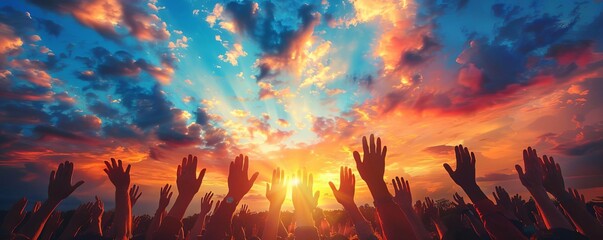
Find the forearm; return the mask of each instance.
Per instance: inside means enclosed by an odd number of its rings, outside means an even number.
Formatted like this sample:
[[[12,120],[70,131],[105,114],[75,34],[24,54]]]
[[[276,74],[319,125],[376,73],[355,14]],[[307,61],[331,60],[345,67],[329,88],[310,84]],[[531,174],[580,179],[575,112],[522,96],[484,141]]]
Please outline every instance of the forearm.
[[[67,226],[58,239],[61,240],[66,240],[73,239],[79,231],[81,226],[81,223],[75,221],[77,220],[73,219],[72,219]]]
[[[432,221],[434,224],[436,228],[436,230],[441,240],[442,239],[443,239],[445,234],[447,230],[447,228],[440,219],[433,219]]]
[[[222,239],[226,236],[229,231],[231,224],[233,214],[240,200],[235,200],[234,199],[232,203],[228,203],[227,199],[231,197],[229,193],[222,201],[220,205],[207,224],[206,231],[202,239],[207,239],[211,240],[216,239]]]
[[[124,189],[117,189],[115,193],[115,199],[116,203],[115,214],[112,227],[113,230],[116,235],[117,239],[121,239],[128,238],[129,231],[128,227],[131,220],[131,209],[129,196],[127,187]]]
[[[563,228],[565,229],[574,230],[570,224],[566,219],[564,215],[560,212],[548,196],[544,188],[538,188],[536,189],[528,189],[533,197],[535,201],[537,206],[541,213],[547,229]]]
[[[170,210],[168,214],[168,216],[170,216],[176,219],[182,219],[188,207],[194,196],[187,196],[180,194],[179,194],[175,201],[173,206]]]
[[[426,229],[422,222],[422,221],[411,206],[401,206],[400,208],[404,213],[406,217],[411,224],[411,226],[416,235],[418,239],[431,239],[431,237],[429,233]]]
[[[474,231],[479,237],[481,239],[490,239],[490,238],[480,219],[475,215],[475,213],[470,210],[465,210],[469,212],[463,214],[466,216]]]
[[[44,202],[40,208],[36,213],[32,215],[30,219],[26,222],[18,233],[23,235],[31,239],[37,239],[41,233],[44,225],[50,216],[52,212],[53,212],[60,202],[60,200],[51,200],[49,199]]]
[[[401,209],[394,203],[392,197],[387,189],[386,183],[382,180],[371,184],[367,183],[374,200],[375,207],[381,219],[382,227],[384,234],[387,239],[417,239],[417,238],[411,226],[411,224],[405,216]]]
[[[563,192],[555,196],[564,210],[566,211],[573,222],[581,233],[592,239],[603,239],[603,227],[587,210],[582,204],[578,202],[571,198],[568,192],[563,191]]]
[[[163,213],[166,210],[162,208],[159,208],[155,213],[155,214],[147,230],[145,239],[149,240],[152,239],[156,231],[159,227],[162,221]]]
[[[376,237],[373,233],[373,230],[369,223],[366,220],[359,210],[356,204],[350,204],[352,205],[346,206],[344,204],[344,208],[352,220],[354,224],[357,233],[360,240],[369,240],[376,239]]]
[[[267,218],[265,224],[262,239],[265,240],[276,240],[277,238],[278,232],[278,228],[280,224],[280,216],[282,204],[272,204],[271,202]]]
[[[207,213],[199,213],[195,222],[193,226],[190,231],[189,236],[190,236],[189,239],[197,239],[197,236],[201,235],[205,219]]]

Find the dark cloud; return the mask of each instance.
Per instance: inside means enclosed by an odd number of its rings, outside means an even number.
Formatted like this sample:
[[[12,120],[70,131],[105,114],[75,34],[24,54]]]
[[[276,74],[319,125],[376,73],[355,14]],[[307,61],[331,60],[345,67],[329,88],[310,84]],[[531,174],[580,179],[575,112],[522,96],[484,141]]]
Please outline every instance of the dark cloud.
[[[454,153],[454,146],[442,145],[438,145],[436,146],[431,146],[424,149],[423,150],[423,151],[437,155],[447,155],[449,156]]]
[[[88,105],[88,109],[94,113],[101,117],[110,118],[114,118],[118,116],[120,112],[116,109],[110,106],[109,105],[99,101],[95,101],[94,103]]]
[[[502,181],[513,180],[518,179],[518,176],[515,174],[494,173],[493,173],[488,173],[483,176],[479,177],[475,177],[477,181],[488,182],[494,181],[498,182]]]
[[[132,122],[139,127],[143,129],[163,124],[169,122],[173,117],[171,109],[174,105],[166,99],[159,85],[155,85],[150,91],[138,86],[125,84],[122,82],[115,92],[122,96],[122,100],[121,102],[124,107],[133,114],[132,118]]]
[[[503,24],[498,30],[498,33],[495,41],[500,42],[509,41],[513,42],[512,46],[520,53],[524,54],[539,48],[547,46],[561,39],[568,31],[572,29],[578,19],[577,17],[573,18],[569,23],[563,21],[560,16],[553,16],[546,14],[542,15],[542,16],[534,18],[528,16],[524,16],[507,20]]]
[[[54,139],[61,139],[75,142],[80,143],[90,143],[91,139],[74,133],[66,130],[60,129],[59,128],[47,125],[40,125],[33,128],[33,133],[37,135],[40,140],[48,140],[50,141]]]
[[[115,22],[120,23],[116,26],[123,26],[131,36],[143,41],[149,41],[166,40],[170,35],[166,28],[166,24],[162,22],[156,15],[149,13],[142,8],[148,6],[138,1],[133,1],[121,0],[108,3],[101,0],[76,1],[50,0],[27,0],[30,2],[42,8],[64,14],[69,14],[82,24],[93,29],[105,38],[120,42],[123,36],[117,31]]]
[[[206,126],[208,124],[209,118],[209,117],[207,113],[204,109],[200,108],[197,108],[195,115],[195,122],[200,125],[202,126]]]
[[[232,18],[236,31],[240,34],[246,36],[259,43],[260,47],[263,52],[262,58],[269,58],[273,60],[272,62],[282,62],[285,66],[289,60],[293,58],[299,58],[294,54],[300,54],[303,43],[309,36],[320,20],[320,15],[315,9],[313,5],[304,4],[297,9],[297,17],[301,22],[296,30],[284,25],[282,21],[276,20],[275,13],[275,4],[269,1],[264,2],[264,5],[258,11],[256,3],[249,1],[237,2],[233,1],[226,4],[225,13]],[[273,76],[277,75],[283,67],[260,61],[259,68],[259,73],[256,77],[257,81]]]
[[[430,36],[424,35],[422,39],[422,43],[421,47],[417,49],[413,49],[405,51],[402,55],[399,64],[401,66],[412,66],[410,67],[416,66],[424,62],[433,57],[435,52],[439,50],[441,47],[440,43],[436,41],[436,39]]]
[[[50,20],[43,19],[39,19],[38,22],[50,35],[58,36],[61,32],[63,29],[64,28],[60,25]]]

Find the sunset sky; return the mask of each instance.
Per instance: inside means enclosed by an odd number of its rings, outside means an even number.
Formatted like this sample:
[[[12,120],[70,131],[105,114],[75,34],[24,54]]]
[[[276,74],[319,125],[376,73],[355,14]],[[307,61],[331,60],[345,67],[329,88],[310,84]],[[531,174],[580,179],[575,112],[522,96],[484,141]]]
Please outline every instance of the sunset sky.
[[[374,132],[388,147],[385,177],[401,176],[409,179],[415,200],[425,197],[448,198],[460,190],[449,177],[441,164],[454,162],[453,145],[464,144],[477,154],[477,181],[487,194],[500,184],[513,194],[528,195],[518,179],[513,165],[522,162],[521,149],[532,145],[541,154],[552,155],[561,165],[568,186],[580,189],[589,199],[603,194],[603,1],[560,1],[406,0],[370,1],[366,0],[308,1],[95,0],[77,1],[45,0],[12,0],[0,2],[0,209],[5,209],[23,195],[32,201],[46,199],[49,172],[65,159],[75,163],[75,179],[87,182],[62,204],[60,209],[70,209],[99,195],[110,209],[114,206],[113,187],[103,171],[103,161],[115,157],[132,164],[132,183],[140,185],[143,193],[133,213],[151,213],[156,209],[160,187],[166,183],[175,184],[176,166],[189,153],[199,156],[201,166],[208,170],[199,193],[188,210],[189,215],[199,210],[199,199],[206,191],[214,191],[220,199],[226,194],[228,165],[239,153],[250,155],[250,169],[261,173],[250,193],[243,200],[254,211],[266,210],[265,187],[274,167],[283,167],[288,175],[302,166],[315,174],[315,184],[321,192],[319,208],[339,208],[328,186],[328,181],[338,182],[340,165],[355,168],[351,152],[361,149],[361,138]],[[373,202],[364,182],[358,181],[355,201],[360,204]],[[284,209],[291,209],[291,201],[286,201]]]

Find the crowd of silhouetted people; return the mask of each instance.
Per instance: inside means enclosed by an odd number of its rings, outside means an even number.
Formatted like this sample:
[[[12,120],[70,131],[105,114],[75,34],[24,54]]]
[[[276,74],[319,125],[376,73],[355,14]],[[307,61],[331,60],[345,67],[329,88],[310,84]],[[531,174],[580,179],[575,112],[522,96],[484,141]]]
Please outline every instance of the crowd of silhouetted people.
[[[458,193],[453,195],[453,202],[443,199],[436,201],[429,198],[413,203],[409,181],[398,177],[391,180],[394,192],[390,194],[384,176],[387,147],[371,135],[369,139],[362,138],[363,155],[356,151],[353,155],[358,173],[368,187],[373,198],[373,205],[357,206],[354,199],[356,177],[348,167],[341,167],[338,187],[332,182],[328,182],[334,196],[344,209],[328,211],[318,208],[319,191],[313,191],[313,175],[301,170],[289,176],[300,180],[298,184],[290,184],[285,172],[278,168],[272,171],[272,182],[266,184],[266,197],[270,204],[268,212],[254,212],[246,205],[239,206],[239,202],[250,190],[259,173],[249,174],[249,161],[247,156],[239,155],[229,164],[228,193],[223,199],[214,200],[212,191],[202,197],[198,214],[184,218],[186,210],[202,185],[205,169],[197,171],[198,159],[190,154],[178,166],[176,185],[178,192],[171,208],[167,210],[173,193],[171,184],[161,187],[158,205],[154,215],[133,216],[132,210],[142,193],[136,185],[130,186],[130,167],[119,160],[105,161],[107,176],[115,187],[115,209],[105,211],[103,203],[97,196],[94,202],[84,203],[74,210],[61,213],[55,208],[82,185],[83,180],[72,185],[73,163],[67,161],[51,172],[48,187],[48,199],[35,203],[32,211],[26,212],[27,199],[21,198],[6,213],[0,229],[0,239],[154,239],[158,240],[181,239],[225,240],[260,239],[265,240],[288,239],[304,240],[325,239],[333,240],[356,239],[364,240],[381,239],[395,240],[416,239],[603,239],[603,208],[592,202],[586,203],[584,197],[574,189],[566,188],[559,164],[550,156],[539,157],[535,149],[529,148],[523,150],[524,166],[515,165],[521,183],[532,196],[525,200],[518,194],[511,196],[503,187],[496,187],[493,193],[495,202],[491,201],[476,183],[476,159],[474,153],[461,145],[455,147],[456,168],[444,163],[444,168],[455,183],[459,185],[471,201],[467,202]],[[289,188],[291,189],[294,212],[281,212]],[[548,192],[556,199],[550,199]]]

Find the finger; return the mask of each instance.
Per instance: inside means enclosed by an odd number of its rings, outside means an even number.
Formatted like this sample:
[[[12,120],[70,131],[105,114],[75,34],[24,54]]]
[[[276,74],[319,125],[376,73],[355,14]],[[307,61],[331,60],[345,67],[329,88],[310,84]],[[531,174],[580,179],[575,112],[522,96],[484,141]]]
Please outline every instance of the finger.
[[[198,178],[197,177],[198,184],[201,184],[206,173],[206,168],[203,168],[200,172]]]
[[[395,179],[390,180],[392,181],[392,184],[394,188],[394,192],[397,194],[399,191],[399,190],[396,183]]]
[[[387,151],[387,146],[384,146],[383,149],[382,154],[383,160],[385,158]]]
[[[72,192],[74,191],[82,185],[84,184],[84,181],[79,181],[71,188],[71,192]]]
[[[270,184],[268,183],[266,183],[266,191],[265,195],[268,196],[270,191]]]
[[[131,166],[129,163],[125,171],[125,172],[128,176],[130,173]]]
[[[381,140],[378,136],[377,140],[376,149],[378,155],[381,156],[382,152],[381,145]]]
[[[366,136],[363,136],[362,140],[363,150],[363,157],[366,157],[366,154],[370,153],[369,152],[368,142],[367,141]]]
[[[338,192],[337,188],[336,187],[333,182],[329,181],[329,185],[333,193],[333,195],[334,195],[336,196]]]
[[[249,185],[252,186],[259,175],[259,172],[255,172],[252,176],[249,181]]]
[[[123,169],[123,164],[122,160],[118,159],[118,167],[123,173],[124,167]]]
[[[112,169],[112,168],[111,164],[107,161],[104,161],[105,164],[108,170]]]
[[[245,156],[243,166],[243,174],[247,175],[248,174],[249,160],[247,156]]]
[[[458,147],[463,145],[458,145],[460,146],[455,146],[455,156],[457,164],[457,167],[461,162],[462,164],[462,158],[460,150],[460,147]]]
[[[375,139],[373,134],[371,134],[370,137],[370,151],[371,153],[375,153],[376,152],[375,147],[376,147],[375,144]]]
[[[313,188],[313,174],[309,174],[308,181],[309,179],[309,183],[308,186],[311,191]]]
[[[355,151],[353,153],[354,161],[355,159],[357,169],[359,169],[362,163],[359,152]]]
[[[524,174],[522,167],[519,165],[515,165],[515,168],[521,181],[523,182]]]
[[[451,177],[453,176],[454,172],[450,166],[449,164],[445,163],[444,162],[443,166],[450,176]]]

